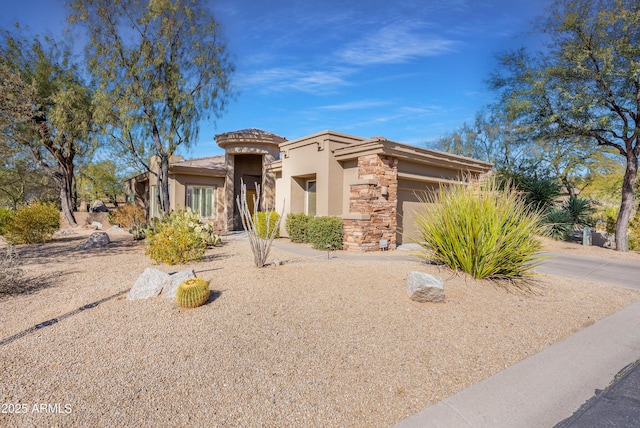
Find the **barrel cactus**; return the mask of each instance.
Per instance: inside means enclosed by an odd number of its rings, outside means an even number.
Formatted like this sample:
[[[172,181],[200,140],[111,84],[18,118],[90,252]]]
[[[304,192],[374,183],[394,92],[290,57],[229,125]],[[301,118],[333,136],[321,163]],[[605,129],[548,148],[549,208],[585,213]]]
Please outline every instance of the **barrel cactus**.
[[[209,286],[209,282],[201,278],[190,278],[179,285],[176,292],[176,298],[179,306],[185,308],[194,308],[202,305],[207,302],[210,294]]]

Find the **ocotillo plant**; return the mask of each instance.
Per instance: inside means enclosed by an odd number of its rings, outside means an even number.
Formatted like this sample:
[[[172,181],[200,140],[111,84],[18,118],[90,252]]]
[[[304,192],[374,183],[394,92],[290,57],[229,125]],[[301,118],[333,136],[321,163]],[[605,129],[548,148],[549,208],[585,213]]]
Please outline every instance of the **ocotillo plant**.
[[[246,185],[243,181],[241,184],[241,191],[236,200],[239,210],[244,230],[247,232],[252,251],[254,255],[254,261],[257,267],[262,267],[266,265],[266,261],[273,241],[280,226],[280,222],[283,216],[282,212],[277,222],[272,226],[268,220],[266,223],[266,230],[263,235],[266,239],[262,238],[260,233],[256,230],[254,218],[257,218],[261,192],[260,185],[256,183],[256,195],[253,195],[253,213],[251,213],[246,200]],[[267,218],[271,218],[271,213],[276,211],[265,202],[265,210]],[[283,213],[284,211],[284,203],[283,205]]]

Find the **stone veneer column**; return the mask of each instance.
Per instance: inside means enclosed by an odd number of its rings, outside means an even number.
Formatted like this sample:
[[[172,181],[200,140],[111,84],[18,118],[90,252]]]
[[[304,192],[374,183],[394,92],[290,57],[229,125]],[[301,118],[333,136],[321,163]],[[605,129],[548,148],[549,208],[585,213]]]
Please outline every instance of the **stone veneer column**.
[[[389,156],[375,154],[358,157],[358,182],[350,184],[350,198],[349,215],[343,216],[344,228],[343,246],[345,250],[366,251],[378,251],[380,240],[386,239],[388,243],[388,249],[396,249],[397,209],[397,194],[398,190],[397,159]],[[387,188],[387,195],[382,194],[383,188]]]

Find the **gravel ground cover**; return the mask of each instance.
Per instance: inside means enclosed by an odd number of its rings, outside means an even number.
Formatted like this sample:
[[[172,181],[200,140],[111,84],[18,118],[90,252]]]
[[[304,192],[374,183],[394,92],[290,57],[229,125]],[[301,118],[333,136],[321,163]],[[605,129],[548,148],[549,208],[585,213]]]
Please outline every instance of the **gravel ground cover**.
[[[197,275],[211,281],[212,296],[204,307],[182,310],[172,301],[161,298],[129,302],[124,294],[146,267],[153,266],[143,247],[124,232],[109,232],[113,243],[106,250],[78,251],[89,230],[47,244],[19,247],[31,292],[0,298],[0,342],[57,316],[59,321],[0,345],[1,401],[0,426],[306,426],[387,427],[537,352],[640,298],[639,291],[550,276],[540,276],[532,294],[518,293],[415,261],[399,260],[389,253],[381,260],[307,258],[273,248],[272,257],[285,261],[281,266],[255,269],[247,241],[227,239],[223,246],[208,251],[204,261],[185,266],[154,266],[167,272],[193,268]],[[406,296],[406,276],[411,269],[441,275],[445,281],[446,304],[417,304]],[[77,308],[103,300],[97,305],[81,310]]]

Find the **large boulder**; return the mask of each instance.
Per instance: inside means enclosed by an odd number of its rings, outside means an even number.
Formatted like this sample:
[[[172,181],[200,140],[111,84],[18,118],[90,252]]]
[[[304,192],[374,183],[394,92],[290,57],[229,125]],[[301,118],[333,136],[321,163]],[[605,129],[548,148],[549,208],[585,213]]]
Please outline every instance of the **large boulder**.
[[[93,232],[89,237],[81,246],[79,249],[84,250],[96,248],[103,248],[107,246],[110,242],[108,234],[104,232]]]
[[[163,287],[162,294],[163,298],[170,298],[175,299],[178,286],[183,282],[191,278],[195,278],[195,272],[192,270],[186,270],[172,274],[167,278]]]
[[[96,200],[92,203],[90,212],[108,212],[108,209],[103,201],[99,200]]]
[[[161,292],[170,275],[157,269],[151,268],[146,268],[136,281],[130,291],[127,297],[127,300],[131,300],[146,299],[158,296]]]
[[[411,300],[413,300],[421,303],[428,302],[443,302],[445,299],[444,284],[440,277],[416,271],[410,271],[407,280],[407,292]]]

